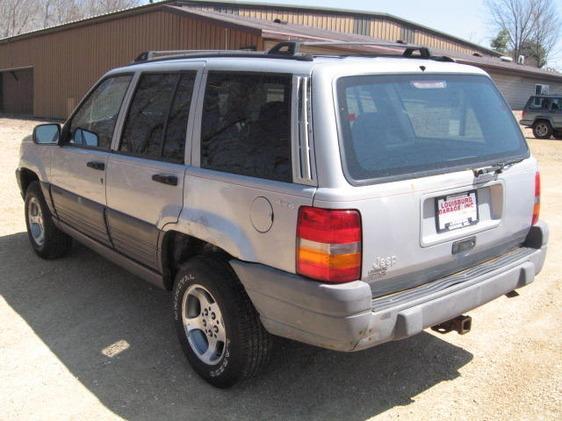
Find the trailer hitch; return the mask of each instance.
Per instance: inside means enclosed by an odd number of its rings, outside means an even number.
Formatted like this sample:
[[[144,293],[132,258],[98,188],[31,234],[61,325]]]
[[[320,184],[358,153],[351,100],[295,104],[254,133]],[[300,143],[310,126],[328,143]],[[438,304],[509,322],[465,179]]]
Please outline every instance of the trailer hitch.
[[[472,318],[466,315],[462,315],[452,319],[444,322],[435,326],[431,327],[432,330],[442,334],[448,333],[454,330],[461,335],[467,334],[471,330]]]

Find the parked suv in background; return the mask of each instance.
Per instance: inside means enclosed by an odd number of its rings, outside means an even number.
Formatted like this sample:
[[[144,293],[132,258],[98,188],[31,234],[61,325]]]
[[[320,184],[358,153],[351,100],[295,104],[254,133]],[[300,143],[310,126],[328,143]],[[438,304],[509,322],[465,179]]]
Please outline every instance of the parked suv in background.
[[[536,138],[543,139],[549,139],[553,136],[557,139],[562,139],[562,95],[551,95],[547,96],[531,96],[524,108],[520,124],[528,127],[532,127],[533,133]]]
[[[414,335],[426,328],[464,333],[470,329],[470,318],[461,314],[532,282],[544,264],[548,227],[539,220],[540,179],[536,163],[507,104],[485,71],[432,56],[426,48],[396,44],[389,47],[406,50],[398,56],[324,56],[299,53],[300,43],[284,43],[267,53],[229,52],[194,52],[156,59],[153,53],[134,64],[108,72],[90,91],[62,128],[55,123],[35,127],[32,142],[23,142],[17,177],[25,203],[25,214],[31,246],[39,256],[50,259],[62,256],[70,249],[72,237],[152,283],[173,292],[173,311],[179,339],[194,370],[215,386],[227,387],[259,371],[269,359],[273,334],[337,351],[355,351]]]

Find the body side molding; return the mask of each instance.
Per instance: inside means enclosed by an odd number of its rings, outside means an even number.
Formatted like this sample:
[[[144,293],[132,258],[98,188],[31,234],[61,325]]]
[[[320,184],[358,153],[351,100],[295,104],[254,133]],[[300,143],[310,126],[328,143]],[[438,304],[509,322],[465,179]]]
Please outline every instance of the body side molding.
[[[120,266],[144,280],[147,281],[161,289],[165,289],[163,278],[160,274],[140,264],[117,252],[69,226],[63,222],[54,218],[53,219],[54,223],[59,229],[114,263]]]

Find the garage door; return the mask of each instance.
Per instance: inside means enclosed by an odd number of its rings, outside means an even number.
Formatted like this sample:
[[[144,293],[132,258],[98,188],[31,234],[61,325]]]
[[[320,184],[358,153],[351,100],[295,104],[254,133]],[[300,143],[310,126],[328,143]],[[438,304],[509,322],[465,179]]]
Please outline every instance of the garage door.
[[[14,70],[0,71],[0,112],[10,114],[33,115],[33,69]]]

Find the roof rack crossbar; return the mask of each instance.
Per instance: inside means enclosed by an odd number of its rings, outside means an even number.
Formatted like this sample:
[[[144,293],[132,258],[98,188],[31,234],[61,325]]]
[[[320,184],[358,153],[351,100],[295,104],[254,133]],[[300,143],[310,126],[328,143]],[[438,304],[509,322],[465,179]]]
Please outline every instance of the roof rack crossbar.
[[[300,53],[300,46],[304,43],[296,41],[283,41],[285,42],[280,42],[275,45],[269,50],[267,54],[270,55],[277,54],[281,54],[290,56],[294,56]]]

